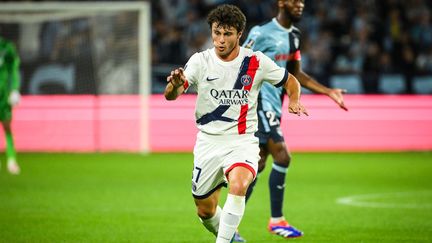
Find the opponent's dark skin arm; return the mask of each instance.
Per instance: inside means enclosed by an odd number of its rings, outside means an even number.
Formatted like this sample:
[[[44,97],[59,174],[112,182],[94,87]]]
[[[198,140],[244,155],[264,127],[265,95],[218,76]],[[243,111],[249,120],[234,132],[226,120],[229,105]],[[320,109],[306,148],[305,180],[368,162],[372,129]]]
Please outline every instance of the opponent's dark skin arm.
[[[321,84],[302,70],[300,61],[295,61],[293,62],[292,63],[292,67],[290,71],[297,78],[301,85],[302,86],[310,90],[315,93],[320,94],[324,94],[328,96],[335,102],[339,105],[340,108],[347,111],[348,110],[344,103],[343,97],[343,93],[346,93],[346,90],[342,89],[334,88],[336,89],[329,88]]]

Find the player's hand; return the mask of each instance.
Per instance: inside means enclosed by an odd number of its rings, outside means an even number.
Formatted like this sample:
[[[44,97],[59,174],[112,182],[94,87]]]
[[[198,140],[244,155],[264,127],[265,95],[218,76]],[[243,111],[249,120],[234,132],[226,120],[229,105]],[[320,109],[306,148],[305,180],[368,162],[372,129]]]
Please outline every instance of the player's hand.
[[[183,72],[184,71],[183,68],[178,68],[174,70],[173,70],[169,76],[167,78],[167,82],[172,84],[174,88],[177,88],[181,86],[185,83],[186,79]]]
[[[346,111],[348,111],[348,108],[345,106],[343,98],[343,94],[348,92],[344,89],[331,89],[329,93],[328,94],[329,97],[338,104],[340,108]]]
[[[8,101],[11,106],[15,106],[20,102],[21,96],[19,92],[20,91],[14,90],[9,94],[9,96]]]
[[[302,113],[303,114],[307,116],[308,116],[308,113],[305,107],[299,102],[290,102],[288,107],[289,113],[297,114],[299,117]]]

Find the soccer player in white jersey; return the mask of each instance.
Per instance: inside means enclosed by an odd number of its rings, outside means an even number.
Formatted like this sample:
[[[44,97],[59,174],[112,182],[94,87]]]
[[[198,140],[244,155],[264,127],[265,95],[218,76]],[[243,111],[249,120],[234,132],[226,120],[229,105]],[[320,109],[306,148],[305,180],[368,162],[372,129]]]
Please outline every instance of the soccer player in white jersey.
[[[289,97],[289,112],[299,115],[303,114],[307,115],[307,111],[300,102],[300,85],[295,77],[279,66],[261,52],[256,52],[239,46],[239,41],[245,27],[246,19],[243,13],[236,7],[232,5],[220,5],[209,13],[207,20],[210,27],[214,48],[194,54],[187,63],[184,69],[180,68],[173,70],[167,78],[167,85],[164,94],[167,100],[174,100],[191,86],[195,86],[198,93],[195,114],[197,126],[199,130],[194,150],[194,162],[192,184],[192,192],[195,202],[198,215],[205,227],[216,236],[216,243],[227,243],[231,241],[236,230],[239,225],[245,209],[245,195],[248,187],[256,176],[259,157],[258,139],[254,135],[257,129],[257,102],[258,94],[264,80],[276,86],[283,86]],[[227,183],[229,188],[226,201],[222,210],[218,204],[221,187]]]
[[[291,161],[291,157],[287,148],[280,126],[280,122],[282,113],[283,93],[282,88],[278,88],[268,84],[264,83],[259,95],[258,102],[258,131],[256,134],[259,139],[260,147],[260,157],[258,172],[263,171],[269,153],[274,160],[272,166],[269,178],[269,182],[271,217],[268,224],[268,229],[270,232],[286,238],[301,237],[303,233],[290,225],[283,215],[283,204],[285,185],[285,177]],[[302,86],[316,93],[326,95],[336,102],[342,109],[347,110],[343,100],[343,94],[345,91],[341,89],[331,89],[319,83],[307,74],[301,68],[300,39],[301,39],[300,32],[293,24],[300,20],[304,6],[304,0],[277,0],[278,13],[276,17],[264,24],[252,28],[244,44],[245,47],[250,48],[255,51],[261,51],[277,63],[280,67],[286,67],[288,71],[296,77]],[[256,179],[250,186],[246,195],[246,199],[248,200],[257,181]],[[246,242],[237,232],[234,242]]]

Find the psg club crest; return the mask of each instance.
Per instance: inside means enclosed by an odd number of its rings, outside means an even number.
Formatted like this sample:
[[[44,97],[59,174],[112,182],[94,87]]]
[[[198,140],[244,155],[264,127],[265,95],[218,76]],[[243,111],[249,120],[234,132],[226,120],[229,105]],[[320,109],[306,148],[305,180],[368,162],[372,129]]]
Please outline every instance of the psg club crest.
[[[243,86],[247,86],[251,84],[252,80],[252,78],[248,75],[246,74],[241,77],[241,82]]]

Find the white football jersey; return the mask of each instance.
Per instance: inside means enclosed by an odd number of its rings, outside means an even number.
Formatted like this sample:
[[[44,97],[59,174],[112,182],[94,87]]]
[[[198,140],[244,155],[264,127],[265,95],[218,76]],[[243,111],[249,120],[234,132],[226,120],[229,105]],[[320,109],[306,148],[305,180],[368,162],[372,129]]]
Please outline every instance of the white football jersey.
[[[264,80],[278,87],[283,85],[288,77],[288,73],[285,69],[280,67],[261,52],[257,52],[241,47],[239,54],[233,61],[226,62],[217,57],[214,48],[194,54],[187,63],[184,71],[187,81],[184,87],[195,86],[198,94],[195,111],[196,122],[199,130],[207,134],[216,135],[254,134],[257,129],[257,98]]]

